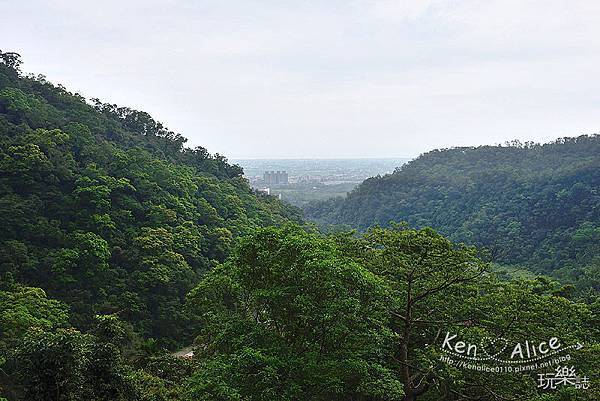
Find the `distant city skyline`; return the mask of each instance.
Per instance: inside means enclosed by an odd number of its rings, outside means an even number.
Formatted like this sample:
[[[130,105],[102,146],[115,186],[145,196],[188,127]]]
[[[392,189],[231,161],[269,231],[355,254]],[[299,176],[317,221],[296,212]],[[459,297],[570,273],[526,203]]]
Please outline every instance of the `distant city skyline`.
[[[283,1],[235,0],[221,1],[145,0],[89,2],[76,1],[0,0],[3,15],[0,26],[1,50],[21,53],[24,72],[46,75],[50,81],[86,96],[144,111],[190,140],[185,146],[201,146],[232,159],[326,159],[412,157],[436,148],[496,144],[511,140],[546,142],[559,137],[598,133],[600,127],[600,3],[595,1],[531,0],[447,1],[429,0],[402,1],[382,0]]]
[[[231,161],[240,161],[245,160],[249,161],[253,160],[262,161],[267,161],[271,160],[275,161],[279,160],[286,161],[292,161],[296,160],[300,161],[305,160],[387,160],[406,159],[411,158],[406,156],[400,156],[394,157],[390,156],[390,157],[333,157],[273,157],[268,158],[262,157],[234,158],[230,158]]]

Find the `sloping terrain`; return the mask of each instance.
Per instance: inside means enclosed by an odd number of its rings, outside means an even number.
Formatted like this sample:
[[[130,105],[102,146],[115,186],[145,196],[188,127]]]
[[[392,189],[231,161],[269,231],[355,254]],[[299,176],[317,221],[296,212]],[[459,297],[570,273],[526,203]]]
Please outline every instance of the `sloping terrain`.
[[[465,147],[431,151],[410,162],[389,175],[367,179],[346,197],[311,204],[305,208],[306,216],[322,225],[345,225],[362,230],[375,224],[386,225],[391,221],[405,221],[415,227],[430,226],[457,241],[488,248],[495,261],[506,264],[520,264],[539,272],[549,272],[596,263],[600,247],[600,135],[561,139],[547,144],[520,143],[516,142],[502,146]]]
[[[299,220],[299,211],[270,197],[254,194],[243,178],[241,167],[229,164],[221,155],[212,155],[202,148],[184,148],[185,139],[169,130],[146,113],[95,101],[91,105],[81,96],[49,83],[42,77],[25,76],[20,72],[18,54],[0,53],[0,264],[1,290],[20,285],[43,288],[50,297],[66,302],[71,310],[71,324],[84,328],[95,314],[117,313],[145,336],[176,342],[185,336],[185,322],[180,310],[185,295],[214,263],[224,260],[233,238],[255,227]]]

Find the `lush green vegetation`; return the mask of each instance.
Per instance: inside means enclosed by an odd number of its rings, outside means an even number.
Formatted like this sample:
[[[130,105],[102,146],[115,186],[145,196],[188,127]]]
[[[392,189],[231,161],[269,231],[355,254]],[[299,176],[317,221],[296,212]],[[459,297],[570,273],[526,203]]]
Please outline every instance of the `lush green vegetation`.
[[[196,400],[249,401],[339,400],[368,401],[463,399],[495,400],[520,399],[547,401],[598,399],[600,304],[594,292],[585,299],[573,296],[572,288],[544,278],[499,279],[478,249],[456,244],[429,228],[417,230],[401,225],[367,230],[364,234],[340,231],[328,235],[300,225],[299,210],[252,192],[241,175],[241,169],[201,148],[186,149],[183,139],[144,113],[95,101],[93,105],[40,77],[22,76],[17,54],[0,53],[0,332],[0,400],[39,401],[139,401]],[[545,341],[557,335],[564,344],[585,343],[585,348],[572,353],[571,363],[592,379],[590,390],[579,391],[566,387],[547,394],[536,390],[535,373],[501,375],[456,368],[440,360],[443,353],[440,347],[445,331],[473,341],[500,336],[521,341]],[[177,358],[166,350],[193,343],[195,352],[193,359]]]
[[[386,225],[391,221],[406,221],[413,227],[433,227],[453,240],[487,248],[498,263],[525,267],[536,272],[551,273],[565,280],[599,290],[600,250],[600,135],[561,139],[548,144],[520,143],[515,141],[504,146],[487,146],[438,150],[427,153],[398,169],[393,174],[368,179],[346,197],[311,204],[305,208],[306,216],[324,225],[346,225],[363,230],[375,224]]]
[[[556,399],[536,397],[535,375],[494,375],[453,368],[440,361],[440,344],[446,330],[475,340],[483,336],[526,336],[531,342],[560,332],[566,342],[584,341],[593,345],[587,352],[578,354],[572,362],[589,371],[597,370],[598,348],[597,306],[573,302],[559,295],[560,288],[544,280],[506,282],[497,280],[473,248],[458,247],[429,228],[417,231],[398,226],[391,229],[373,229],[360,238],[346,232],[326,237],[296,228],[261,229],[243,242],[228,263],[212,271],[190,295],[190,305],[204,325],[197,343],[201,363],[190,383],[190,399],[223,400],[390,400],[441,399]],[[594,398],[598,393],[582,393],[581,399]]]
[[[347,182],[336,184],[327,184],[319,183],[303,182],[280,186],[274,185],[270,186],[272,196],[281,195],[281,200],[292,205],[299,207],[305,206],[311,202],[317,201],[321,201],[345,195],[357,186],[357,183]]]
[[[117,313],[145,336],[176,343],[187,337],[186,324],[180,310],[185,295],[206,271],[226,257],[232,239],[254,227],[298,219],[298,212],[271,198],[255,196],[241,177],[241,168],[227,164],[223,157],[210,155],[202,147],[191,150],[183,147],[184,139],[168,130],[145,113],[101,103],[87,104],[83,99],[49,83],[40,77],[22,77],[18,71],[18,60],[4,53],[0,71],[0,221],[2,240],[0,251],[0,272],[4,289],[14,284],[43,288],[49,296],[70,305],[70,322],[77,327],[87,327],[95,314]]]
[[[87,332],[66,328],[65,310],[38,290],[25,289],[17,294],[2,295],[0,309],[6,311],[18,304],[19,319],[3,315],[2,328],[11,334],[3,342],[8,360],[2,368],[9,374],[6,394],[16,399],[39,400],[298,400],[377,400],[464,399],[595,400],[598,396],[599,327],[598,302],[588,304],[566,299],[562,288],[547,280],[499,281],[474,249],[455,245],[431,229],[411,230],[399,225],[391,229],[374,229],[359,237],[347,232],[326,236],[294,226],[259,228],[241,240],[227,262],[212,269],[189,295],[185,311],[198,326],[194,359],[186,360],[159,353],[136,336],[129,326],[113,315],[97,316]],[[541,395],[536,389],[536,374],[531,372],[497,374],[457,368],[440,361],[442,340],[446,332],[461,334],[461,338],[475,342],[486,336],[545,341],[557,335],[564,344],[586,343],[586,347],[572,354],[570,363],[592,378],[590,390],[580,392],[568,387]],[[53,316],[50,322],[40,315]]]

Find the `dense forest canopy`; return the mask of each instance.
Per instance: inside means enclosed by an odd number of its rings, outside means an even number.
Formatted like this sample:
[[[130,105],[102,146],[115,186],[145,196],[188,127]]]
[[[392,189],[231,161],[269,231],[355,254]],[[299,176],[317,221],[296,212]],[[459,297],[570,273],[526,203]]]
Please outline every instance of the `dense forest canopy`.
[[[188,149],[183,146],[185,139],[169,130],[146,113],[93,100],[91,104],[82,97],[50,83],[40,76],[24,76],[19,70],[19,57],[13,53],[0,53],[0,224],[2,228],[0,250],[0,272],[3,290],[22,285],[43,288],[48,296],[65,302],[71,308],[70,321],[77,327],[87,327],[95,314],[118,313],[121,318],[132,323],[140,334],[175,344],[184,338],[185,319],[180,311],[185,295],[206,271],[226,257],[232,239],[254,227],[299,220],[298,211],[274,199],[254,194],[241,176],[242,168],[227,163],[225,157],[210,154],[203,148]]]
[[[474,247],[454,243],[430,228],[415,229],[403,224],[326,234],[302,223],[299,211],[272,198],[251,192],[240,168],[202,148],[184,148],[185,140],[145,113],[81,97],[42,78],[22,74],[18,54],[0,52],[0,353],[0,401],[297,401],[532,400],[537,401],[598,400],[599,354],[600,302],[592,285],[585,297],[546,277],[505,279],[492,271],[487,255]],[[337,223],[346,201],[369,198],[369,185],[384,193],[390,180],[396,190],[428,202],[428,206],[397,199],[420,213],[412,217],[397,214],[360,221],[361,229],[391,216],[418,226],[452,221],[483,239],[494,216],[503,224],[509,210],[527,202],[541,209],[558,196],[569,209],[511,221],[501,229],[516,227],[524,246],[538,250],[525,234],[533,226],[561,236],[557,227],[567,226],[565,237],[582,245],[549,264],[580,260],[594,264],[596,196],[595,136],[547,146],[555,150],[571,147],[588,153],[571,156],[570,169],[562,163],[569,151],[553,162],[554,173],[545,170],[546,147],[502,148],[504,174],[487,173],[475,148],[430,153],[391,175],[368,180],[346,200],[313,207],[312,212]],[[458,368],[442,361],[441,332],[459,333],[466,341],[503,336],[520,341],[546,341],[557,334],[565,345],[578,347],[570,362],[591,379],[587,392],[565,387],[549,393],[537,389],[535,373],[502,375]],[[496,249],[502,260],[529,261],[523,248],[511,255],[503,245]],[[193,358],[178,358],[168,350],[192,344]],[[538,165],[531,159],[513,163],[511,159],[536,149],[540,153]],[[461,210],[458,206],[466,191],[475,197]],[[497,188],[524,192],[499,197]],[[496,240],[516,241],[495,231]],[[472,165],[464,167],[464,155],[472,155]],[[545,189],[545,197],[537,197],[533,188]],[[485,200],[487,214],[475,213]],[[481,216],[477,226],[470,216]],[[479,182],[492,181],[480,189]]]
[[[322,225],[346,225],[363,230],[375,224],[386,225],[391,221],[406,221],[413,227],[433,227],[453,240],[487,248],[497,263],[524,266],[536,272],[549,273],[574,281],[581,279],[574,271],[581,273],[599,289],[598,272],[600,248],[600,135],[564,138],[545,144],[512,142],[502,146],[463,147],[431,151],[399,168],[392,174],[369,178],[345,197],[311,204],[305,208],[306,216]]]

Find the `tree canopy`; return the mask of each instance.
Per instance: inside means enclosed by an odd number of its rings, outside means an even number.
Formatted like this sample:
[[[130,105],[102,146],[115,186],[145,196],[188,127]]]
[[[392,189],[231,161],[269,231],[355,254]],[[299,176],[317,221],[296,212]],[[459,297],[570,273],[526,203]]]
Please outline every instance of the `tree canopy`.
[[[445,335],[450,332],[480,345],[485,338],[509,338],[524,342],[544,341],[558,335],[565,344],[587,344],[587,349],[573,354],[572,363],[590,374],[597,370],[599,333],[597,328],[598,310],[594,305],[572,301],[555,292],[551,283],[543,280],[500,281],[475,249],[457,245],[430,229],[416,230],[397,225],[390,229],[374,228],[360,237],[347,232],[324,236],[292,227],[260,229],[244,239],[228,262],[211,271],[190,294],[188,306],[203,324],[195,343],[198,363],[187,385],[189,399],[224,400],[384,400],[479,399],[483,400],[532,399],[556,400],[569,395],[569,389],[553,394],[541,394],[536,388],[536,372],[494,374],[456,367],[441,360]],[[594,399],[597,392],[578,393],[579,400]]]
[[[238,167],[203,148],[184,148],[185,139],[144,112],[84,98],[20,70],[20,55],[0,52],[0,375],[0,401],[173,401],[202,400],[241,401],[349,400],[356,401],[471,400],[591,401],[599,398],[600,349],[597,248],[597,137],[585,137],[552,144],[452,150],[428,154],[389,176],[368,180],[345,200],[312,206],[308,212],[326,222],[357,223],[362,232],[340,230],[327,234],[302,223],[299,210],[251,190]],[[509,338],[521,341],[545,341],[554,336],[574,348],[571,362],[592,381],[587,392],[566,388],[547,393],[535,386],[535,372],[495,374],[461,368],[445,362],[443,344],[449,333],[468,341],[494,346],[492,339]],[[560,273],[572,266],[584,267],[569,274],[574,285],[563,285],[547,277],[504,275],[491,268],[489,259]],[[192,344],[194,356],[181,358],[170,351]],[[367,227],[390,218],[408,219],[408,224]],[[487,247],[488,252],[461,242]],[[439,227],[446,237],[426,225]]]
[[[456,242],[462,242],[489,250],[495,263],[526,268],[537,273],[550,274],[567,282],[576,283],[580,289],[600,290],[597,274],[599,270],[600,200],[598,190],[600,186],[600,135],[563,138],[547,144],[521,143],[516,141],[500,146],[461,147],[431,151],[399,168],[392,174],[367,179],[345,197],[311,204],[305,208],[306,217],[319,223],[321,227],[334,226],[350,227],[364,230],[376,224],[386,226],[392,221],[407,221],[411,227],[432,227]]]
[[[299,220],[299,212],[271,198],[254,194],[241,176],[241,168],[228,164],[222,156],[212,155],[202,148],[183,148],[184,138],[170,131],[146,113],[98,102],[89,104],[80,96],[47,82],[43,77],[23,76],[18,69],[18,55],[2,52],[0,60],[0,227],[0,273],[4,289],[12,283],[42,288],[50,297],[64,301],[71,309],[70,320],[76,327],[85,328],[97,313],[115,313],[134,324],[138,333],[175,344],[185,338],[186,319],[179,311],[186,294],[206,271],[226,257],[232,240],[253,227]]]

